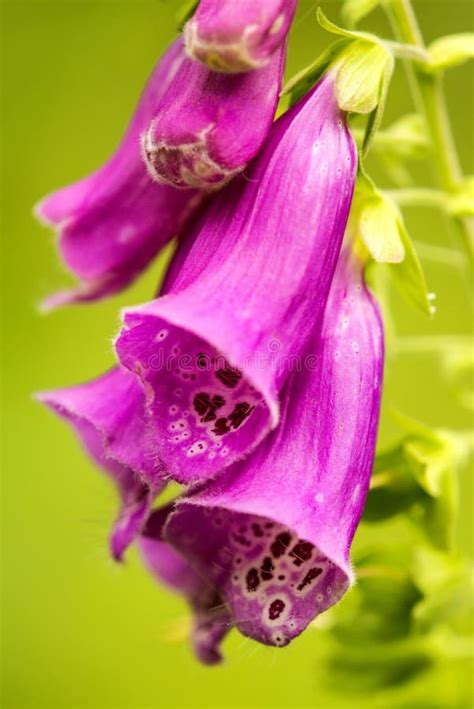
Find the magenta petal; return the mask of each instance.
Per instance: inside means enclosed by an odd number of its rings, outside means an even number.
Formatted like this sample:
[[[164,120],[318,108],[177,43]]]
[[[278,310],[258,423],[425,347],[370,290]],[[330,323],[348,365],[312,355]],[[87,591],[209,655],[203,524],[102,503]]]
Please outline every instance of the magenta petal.
[[[187,50],[190,56],[217,71],[234,73],[247,71],[264,66],[279,46],[284,42],[289,30],[296,7],[296,0],[208,0],[201,0],[194,15],[187,23],[184,31]]]
[[[124,466],[133,470],[151,485],[161,484],[163,471],[156,449],[150,423],[145,411],[145,398],[139,382],[126,370],[116,367],[98,378],[87,383],[42,393],[38,395],[39,399],[80,431],[80,427],[84,425],[93,429],[101,442],[104,458],[114,460]]]
[[[143,528],[150,513],[154,499],[158,491],[142,481],[131,470],[117,464],[113,466],[109,461],[104,465],[104,461],[97,457],[97,463],[110,472],[116,483],[121,496],[121,506],[118,517],[113,525],[109,540],[110,551],[115,561],[122,561],[126,549],[131,545]]]
[[[383,370],[383,329],[378,309],[363,283],[361,268],[343,257],[336,275],[324,321],[322,336],[313,340],[299,370],[292,374],[284,390],[281,425],[261,445],[251,457],[228,468],[222,476],[178,504],[165,529],[165,538],[214,583],[228,605],[236,626],[245,634],[266,644],[285,645],[300,633],[314,617],[338,601],[350,585],[353,577],[349,559],[350,545],[362,512],[372,468],[378,422]]]
[[[221,186],[243,169],[259,150],[270,128],[277,106],[284,67],[286,50],[283,45],[274,55],[266,67],[256,72],[234,76],[218,74],[199,64],[188,59],[181,63],[173,82],[160,103],[159,110],[143,137],[143,152],[151,174],[158,181],[184,188],[194,187],[206,189]]]
[[[86,384],[39,394],[37,398],[73,426],[82,443],[95,462],[114,480],[121,496],[121,510],[110,539],[111,550],[115,559],[121,559],[125,549],[140,531],[148,516],[153,499],[165,484],[161,465],[153,441],[144,409],[144,395],[139,383],[126,371],[116,368],[99,378]]]
[[[47,309],[71,302],[90,300],[109,295],[127,286],[148,264],[164,245],[180,231],[185,221],[201,201],[201,194],[194,191],[183,192],[154,182],[148,173],[141,154],[140,137],[156,114],[166,90],[172,85],[178,67],[184,62],[191,63],[185,56],[181,40],[176,40],[156,66],[142,95],[131,123],[122,142],[113,156],[104,166],[89,176],[44,198],[34,210],[40,220],[58,229],[60,253],[66,265],[81,280],[78,289],[51,296],[44,305]]]
[[[139,541],[140,550],[146,564],[157,580],[186,598],[194,612],[194,625],[192,640],[196,655],[205,664],[216,664],[222,660],[219,645],[232,626],[229,613],[215,587],[193,570],[185,558],[162,539],[162,528],[172,507],[167,507],[153,511]]]
[[[206,479],[249,452],[279,422],[279,394],[293,359],[301,352],[322,315],[343,236],[353,190],[356,167],[356,151],[344,119],[335,102],[332,77],[326,77],[308,96],[273,125],[263,149],[244,178],[238,178],[218,195],[189,233],[183,238],[172,267],[166,295],[146,305],[124,312],[125,325],[115,346],[121,362],[144,381],[156,430],[158,451],[171,476],[184,483]]]

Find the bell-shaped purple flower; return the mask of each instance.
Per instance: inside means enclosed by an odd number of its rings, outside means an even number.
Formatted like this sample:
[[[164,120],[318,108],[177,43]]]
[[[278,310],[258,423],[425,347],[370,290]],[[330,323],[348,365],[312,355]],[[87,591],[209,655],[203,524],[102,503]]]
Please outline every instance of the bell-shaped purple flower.
[[[110,548],[115,559],[120,561],[126,548],[140,532],[148,517],[154,498],[164,486],[164,477],[145,409],[145,398],[141,387],[135,377],[125,370],[116,368],[97,379],[82,385],[41,393],[37,398],[73,426],[84,447],[92,458],[115,482],[121,498],[121,509],[110,538]]]
[[[196,572],[185,558],[162,539],[162,529],[172,508],[172,505],[153,511],[138,542],[142,556],[147,566],[158,581],[184,597],[188,601],[194,616],[194,625],[191,638],[195,653],[200,661],[209,665],[219,663],[222,658],[219,648],[220,643],[232,626],[230,615],[214,585],[207,579]]]
[[[60,254],[67,266],[80,280],[79,288],[54,295],[45,302],[45,308],[56,307],[65,303],[97,299],[121,290],[138,276],[164,245],[181,232],[186,222],[200,204],[205,190],[227,180],[254,156],[266,136],[274,115],[281,83],[285,51],[281,50],[268,67],[247,77],[219,77],[187,57],[182,40],[178,39],[171,46],[154,69],[123,140],[112,158],[101,168],[85,179],[51,194],[37,205],[36,214],[45,223],[58,229]],[[201,189],[176,190],[176,185],[201,187]],[[155,181],[159,172],[162,183]]]
[[[165,527],[164,538],[187,559],[196,571],[210,579],[229,609],[233,622],[246,635],[269,645],[285,645],[302,632],[311,620],[339,600],[351,584],[353,577],[349,557],[350,545],[362,513],[373,462],[379,414],[383,369],[383,328],[378,308],[364,285],[361,266],[354,257],[343,254],[332,287],[321,335],[317,333],[284,388],[281,424],[250,457],[231,466],[219,477],[177,504]]]
[[[154,117],[166,90],[172,85],[177,69],[185,59],[182,41],[176,40],[156,66],[141,97],[133,118],[118,149],[107,163],[91,175],[44,198],[35,208],[35,212],[41,221],[57,229],[61,256],[65,264],[81,280],[77,289],[52,295],[45,303],[45,308],[52,308],[71,302],[96,299],[109,295],[127,286],[143,270],[159,251],[181,228],[200,200],[199,193],[183,193],[153,182],[146,169],[140,151],[140,137]]]
[[[155,117],[142,137],[143,154],[152,177],[161,182],[183,188],[193,187],[203,189],[220,187],[241,171],[259,150],[269,130],[274,117],[283,75],[286,47],[282,45],[265,67],[255,72],[231,76],[216,73],[201,65],[188,59],[181,63],[172,85],[164,95]]]
[[[171,270],[171,283],[166,295],[150,303],[124,312],[125,325],[115,346],[121,362],[143,380],[155,426],[157,448],[170,476],[184,483],[207,479],[250,451],[279,421],[279,395],[291,362],[304,348],[324,310],[341,243],[353,192],[356,168],[356,149],[334,96],[334,82],[329,74],[306,97],[273,125],[266,143],[249,170],[220,193],[182,241]]]
[[[191,57],[207,65],[216,71],[234,73],[245,72],[264,66],[276,50],[286,40],[296,7],[297,0],[234,0],[201,0],[194,15],[187,23],[184,30],[187,51]]]

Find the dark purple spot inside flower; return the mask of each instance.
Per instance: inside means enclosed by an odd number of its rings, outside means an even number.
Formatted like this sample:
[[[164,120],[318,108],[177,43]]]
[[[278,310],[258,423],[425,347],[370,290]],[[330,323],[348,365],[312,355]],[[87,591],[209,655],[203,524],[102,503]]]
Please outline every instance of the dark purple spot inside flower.
[[[320,575],[322,573],[322,569],[318,567],[312,567],[307,573],[303,579],[297,587],[297,590],[301,591]]]
[[[256,537],[262,537],[263,535],[263,531],[260,524],[256,523],[252,523],[252,528],[253,532]]]
[[[260,582],[257,568],[252,568],[247,572],[246,579],[246,584],[248,592],[255,592],[258,587]]]
[[[216,411],[224,406],[225,400],[221,395],[214,395],[209,403],[209,407],[206,415],[201,418],[201,422],[207,422],[215,420],[217,418]]]
[[[269,608],[269,616],[270,620],[274,620],[278,619],[285,608],[285,604],[283,600],[279,599],[275,599],[271,604]]]
[[[246,402],[239,402],[234,408],[231,414],[229,414],[228,418],[233,428],[236,429],[248,418],[253,411],[255,407],[250,405]]]
[[[229,365],[224,366],[226,367],[221,368],[216,371],[216,377],[228,388],[235,388],[239,382],[242,377],[242,372],[235,368],[233,368]]]
[[[311,557],[311,554],[314,548],[314,545],[308,542],[300,540],[298,542],[290,552],[290,556],[294,558],[293,562],[296,566],[300,566]]]
[[[207,412],[211,404],[209,395],[204,392],[195,395],[193,402],[193,406],[196,411],[200,416],[204,416]]]
[[[275,539],[270,548],[270,550],[274,558],[278,558],[284,555],[291,540],[291,536],[289,532],[285,531],[280,533]]]
[[[265,557],[261,566],[261,578],[265,581],[269,580],[273,578],[273,574],[274,568],[271,557]]]
[[[204,353],[198,353],[196,362],[198,368],[204,370],[208,368],[210,368],[211,360],[209,356]]]
[[[214,427],[211,431],[218,435],[223,435],[227,433],[231,430],[227,422],[227,418],[223,417],[216,420]]]

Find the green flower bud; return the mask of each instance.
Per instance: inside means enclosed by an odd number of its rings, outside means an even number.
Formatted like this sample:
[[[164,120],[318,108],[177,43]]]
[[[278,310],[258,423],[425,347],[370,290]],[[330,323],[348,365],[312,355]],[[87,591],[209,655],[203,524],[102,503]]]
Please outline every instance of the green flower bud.
[[[337,62],[336,94],[339,106],[344,111],[365,114],[371,113],[376,107],[380,101],[382,85],[387,72],[392,72],[393,66],[393,58],[390,52],[382,45],[361,39],[357,39],[349,44],[342,53]]]

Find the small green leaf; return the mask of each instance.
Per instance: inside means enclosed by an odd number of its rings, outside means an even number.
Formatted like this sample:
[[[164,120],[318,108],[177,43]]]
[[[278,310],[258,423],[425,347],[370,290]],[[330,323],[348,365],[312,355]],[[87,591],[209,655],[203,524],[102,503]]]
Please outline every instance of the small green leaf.
[[[380,2],[380,0],[345,0],[342,5],[341,12],[343,23],[351,28],[355,27],[360,21],[375,9]]]
[[[317,12],[317,20],[321,27],[332,34],[339,35],[349,39],[356,40],[361,39],[376,44],[381,45],[385,43],[375,35],[370,33],[351,30],[346,29],[337,25],[328,19],[319,6]]]
[[[291,93],[291,105],[297,102],[317,81],[330,66],[334,70],[337,100],[341,110],[351,113],[368,114],[368,119],[362,147],[363,155],[367,153],[376,132],[380,125],[384,109],[386,97],[394,66],[394,60],[390,49],[385,42],[368,33],[351,31],[339,27],[326,18],[323,12],[318,8],[317,17],[320,24],[326,30],[343,38],[328,48],[315,62],[298,73],[283,89],[283,93]]]
[[[336,95],[340,108],[345,111],[363,114],[371,113],[380,103],[384,89],[383,85],[387,72],[388,65],[390,77],[393,66],[393,58],[382,45],[359,39],[351,42],[341,55],[337,65],[338,69],[336,84]]]
[[[395,283],[408,303],[430,315],[434,313],[436,309],[432,306],[423,271],[414,247],[405,227],[401,213],[389,196],[376,188],[374,183],[366,173],[362,162],[360,159],[355,193],[348,227],[356,237],[361,238],[373,259],[377,262],[388,262],[389,271]]]
[[[350,31],[340,27],[328,19],[319,6],[317,9],[317,20],[321,27],[332,34],[339,35],[351,39],[357,39],[361,37],[362,33],[353,31]]]
[[[442,37],[432,42],[428,48],[428,52],[431,58],[429,66],[429,70],[433,72],[438,72],[453,67],[458,66],[474,58],[474,33],[462,33]]]
[[[373,259],[380,263],[400,263],[405,258],[405,249],[400,234],[399,223],[400,215],[395,205],[380,192],[375,192],[373,196],[365,200],[361,209],[359,221],[360,234]]]
[[[388,53],[386,53],[386,58],[379,85],[379,94],[377,103],[367,122],[366,131],[362,148],[362,153],[364,157],[367,155],[376,134],[380,127],[384,113],[386,100],[395,64],[393,57]]]
[[[317,18],[322,28],[331,33],[353,40],[341,51],[337,62],[338,72],[336,82],[336,91],[339,105],[341,109],[350,112],[365,114],[372,114],[368,122],[369,126],[364,141],[364,152],[367,152],[367,147],[380,124],[385,102],[385,98],[393,71],[394,61],[391,51],[387,48],[386,43],[370,33],[350,31],[336,25],[327,18],[318,7]]]
[[[355,236],[360,236],[370,255],[378,263],[398,263],[402,261],[405,255],[405,249],[400,234],[399,223],[401,218],[400,213],[394,202],[383,193],[376,188],[373,182],[364,171],[362,163],[360,163],[351,213],[349,227]]]
[[[395,283],[408,303],[428,315],[433,315],[435,311],[434,306],[430,303],[429,293],[424,273],[413,243],[409,236],[402,219],[401,214],[398,224],[399,233],[405,252],[405,256],[403,260],[400,264],[395,264],[390,267],[390,273]]]

